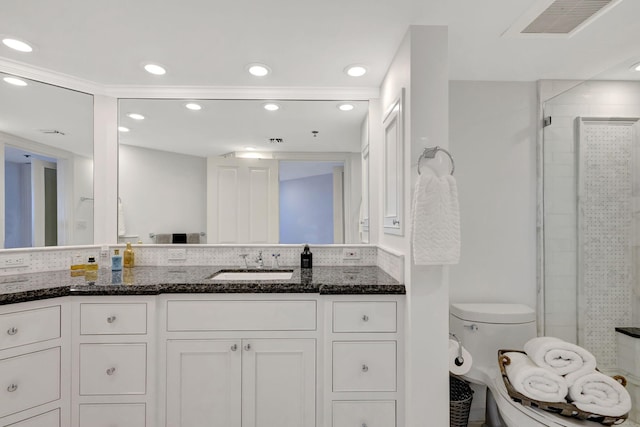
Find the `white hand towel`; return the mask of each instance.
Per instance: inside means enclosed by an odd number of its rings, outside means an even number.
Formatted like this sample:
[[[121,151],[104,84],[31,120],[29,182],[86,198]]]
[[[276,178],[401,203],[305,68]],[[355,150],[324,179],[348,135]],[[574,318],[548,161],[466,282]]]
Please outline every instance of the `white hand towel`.
[[[416,265],[433,265],[458,264],[460,256],[460,219],[457,187],[455,179],[450,175],[439,177],[424,173],[419,176],[415,189],[411,217],[413,258]]]
[[[565,376],[566,381],[570,386],[578,378],[595,370],[596,366],[596,359],[590,352],[583,348],[554,337],[538,337],[530,340],[524,345],[524,350],[531,359],[539,366],[548,369],[557,374]]]
[[[517,391],[529,398],[546,402],[565,402],[565,398],[567,394],[568,388],[564,378],[536,365],[526,354],[514,352],[509,352],[504,354],[509,357],[510,363],[504,367],[510,382]]]
[[[125,236],[126,234],[126,230],[124,216],[124,211],[122,202],[120,198],[118,198],[118,206],[117,204],[118,210],[118,219],[117,217],[118,223],[118,236]]]
[[[622,416],[630,411],[632,406],[630,396],[626,389],[616,380],[601,373],[594,371],[575,380],[574,384],[569,389],[569,397],[575,406],[584,411],[591,412],[600,415],[616,417]]]

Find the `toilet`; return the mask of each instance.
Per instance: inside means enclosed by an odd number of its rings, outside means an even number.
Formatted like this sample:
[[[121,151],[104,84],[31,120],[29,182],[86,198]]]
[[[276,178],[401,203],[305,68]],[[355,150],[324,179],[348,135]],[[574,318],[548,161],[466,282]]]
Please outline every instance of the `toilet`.
[[[526,407],[512,400],[509,396],[500,373],[497,354],[499,349],[522,350],[526,342],[537,335],[535,310],[525,305],[516,304],[482,303],[453,303],[450,307],[450,332],[455,334],[472,357],[472,365],[470,371],[462,377],[472,383],[487,387],[486,427],[532,427],[543,426],[556,427],[593,426],[593,422],[579,420],[560,416],[538,409]]]

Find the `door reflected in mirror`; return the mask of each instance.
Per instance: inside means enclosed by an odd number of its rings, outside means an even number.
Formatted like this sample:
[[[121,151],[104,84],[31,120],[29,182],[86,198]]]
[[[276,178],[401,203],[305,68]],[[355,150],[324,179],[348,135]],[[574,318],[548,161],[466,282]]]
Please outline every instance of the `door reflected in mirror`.
[[[367,242],[368,230],[362,230],[368,215],[367,196],[362,190],[368,188],[364,149],[368,144],[368,101],[352,101],[353,110],[345,111],[339,108],[343,101],[196,100],[120,99],[119,104],[119,197],[118,240],[148,243],[343,243]],[[196,111],[186,105],[195,103],[202,107]],[[279,108],[275,111],[264,106],[276,103]],[[145,119],[132,119],[131,114],[141,114]]]
[[[83,93],[27,79],[19,78],[24,84],[17,86],[0,79],[0,152],[3,156],[0,190],[4,204],[1,236],[4,248],[13,248],[93,244],[93,96]]]

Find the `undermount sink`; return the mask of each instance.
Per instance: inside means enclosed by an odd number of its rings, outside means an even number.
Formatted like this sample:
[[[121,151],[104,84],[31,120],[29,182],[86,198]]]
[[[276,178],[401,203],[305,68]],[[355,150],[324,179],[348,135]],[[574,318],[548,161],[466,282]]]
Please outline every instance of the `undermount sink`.
[[[223,271],[213,275],[209,279],[216,280],[233,280],[237,281],[246,280],[286,280],[291,279],[293,272],[292,270],[280,270],[276,271]]]

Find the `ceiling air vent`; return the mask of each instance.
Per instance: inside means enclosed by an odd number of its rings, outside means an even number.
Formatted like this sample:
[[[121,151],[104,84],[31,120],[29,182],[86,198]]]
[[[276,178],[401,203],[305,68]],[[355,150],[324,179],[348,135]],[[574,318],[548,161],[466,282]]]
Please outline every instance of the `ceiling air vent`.
[[[45,134],[59,135],[64,136],[65,134],[64,132],[54,129],[42,129],[39,131]]]
[[[534,36],[538,35],[557,36],[571,36],[623,0],[539,0],[504,34],[511,36],[515,35]]]
[[[269,138],[269,143],[273,144],[277,144],[284,143],[284,139],[282,138]]]

